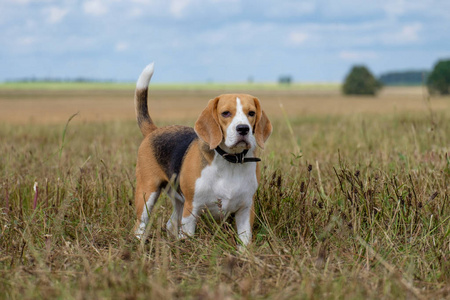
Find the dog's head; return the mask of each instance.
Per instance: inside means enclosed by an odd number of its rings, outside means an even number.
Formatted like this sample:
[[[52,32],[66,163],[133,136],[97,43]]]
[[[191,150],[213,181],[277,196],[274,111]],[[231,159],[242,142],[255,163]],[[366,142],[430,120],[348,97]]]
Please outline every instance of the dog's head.
[[[210,149],[214,149],[218,146],[224,147],[235,153],[239,153],[246,149],[250,149],[258,146],[264,149],[264,144],[272,132],[272,125],[261,107],[259,100],[255,97],[245,94],[225,94],[210,100],[207,106],[203,111],[195,124],[195,130],[199,137],[209,145]]]

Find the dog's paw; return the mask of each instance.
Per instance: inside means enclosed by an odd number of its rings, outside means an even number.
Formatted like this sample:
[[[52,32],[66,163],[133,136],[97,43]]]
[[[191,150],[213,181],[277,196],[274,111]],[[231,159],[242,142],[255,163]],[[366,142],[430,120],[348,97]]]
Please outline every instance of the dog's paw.
[[[237,251],[240,253],[244,253],[247,252],[247,247],[243,245],[238,245],[237,247]]]
[[[135,230],[134,234],[137,239],[140,240],[143,238],[144,232],[146,230],[141,230],[140,228],[136,230]]]
[[[180,237],[180,232],[178,228],[178,226],[174,226],[170,219],[166,224],[166,229],[169,234],[173,237],[178,238]]]
[[[178,239],[180,240],[184,240],[188,238],[188,234],[187,236],[184,232],[180,231],[178,235]]]

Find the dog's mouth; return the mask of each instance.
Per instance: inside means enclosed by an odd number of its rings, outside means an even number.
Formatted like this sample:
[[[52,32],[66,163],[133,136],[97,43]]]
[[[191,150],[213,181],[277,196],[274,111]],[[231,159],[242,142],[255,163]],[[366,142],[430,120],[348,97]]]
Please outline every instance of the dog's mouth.
[[[251,144],[248,141],[244,140],[240,140],[238,141],[231,147],[229,148],[235,149],[233,148],[237,148],[250,149],[251,148]]]

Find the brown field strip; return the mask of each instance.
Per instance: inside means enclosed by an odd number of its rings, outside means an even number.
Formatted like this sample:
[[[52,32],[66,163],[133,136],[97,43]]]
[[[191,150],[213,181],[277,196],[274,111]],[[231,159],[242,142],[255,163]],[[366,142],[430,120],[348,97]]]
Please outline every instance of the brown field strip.
[[[65,122],[72,115],[78,112],[77,121],[87,122],[96,121],[134,120],[133,90],[106,90],[102,91],[72,90],[45,91],[41,90],[0,90],[0,122],[17,124],[32,123],[58,123]],[[343,97],[338,90],[321,90],[247,91],[262,100],[266,112],[273,117],[281,117],[284,110],[289,116],[322,115],[345,115],[365,113],[372,114],[388,114],[404,112],[427,112],[431,106],[433,111],[448,114],[450,110],[450,97],[434,97],[428,102],[426,93],[422,87],[391,87],[383,89],[377,97]],[[206,105],[208,100],[220,94],[228,91],[190,91],[150,90],[149,106],[151,116],[156,122],[166,120],[193,120]]]

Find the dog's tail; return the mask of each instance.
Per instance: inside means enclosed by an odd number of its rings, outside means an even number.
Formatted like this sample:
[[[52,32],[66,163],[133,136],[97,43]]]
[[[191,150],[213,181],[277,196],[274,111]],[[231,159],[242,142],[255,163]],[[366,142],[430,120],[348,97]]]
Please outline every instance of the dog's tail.
[[[136,116],[138,124],[143,136],[146,136],[158,127],[153,123],[153,122],[148,112],[147,97],[148,99],[148,86],[154,71],[154,62],[145,67],[140,76],[136,84],[135,97],[134,99],[135,103]]]

